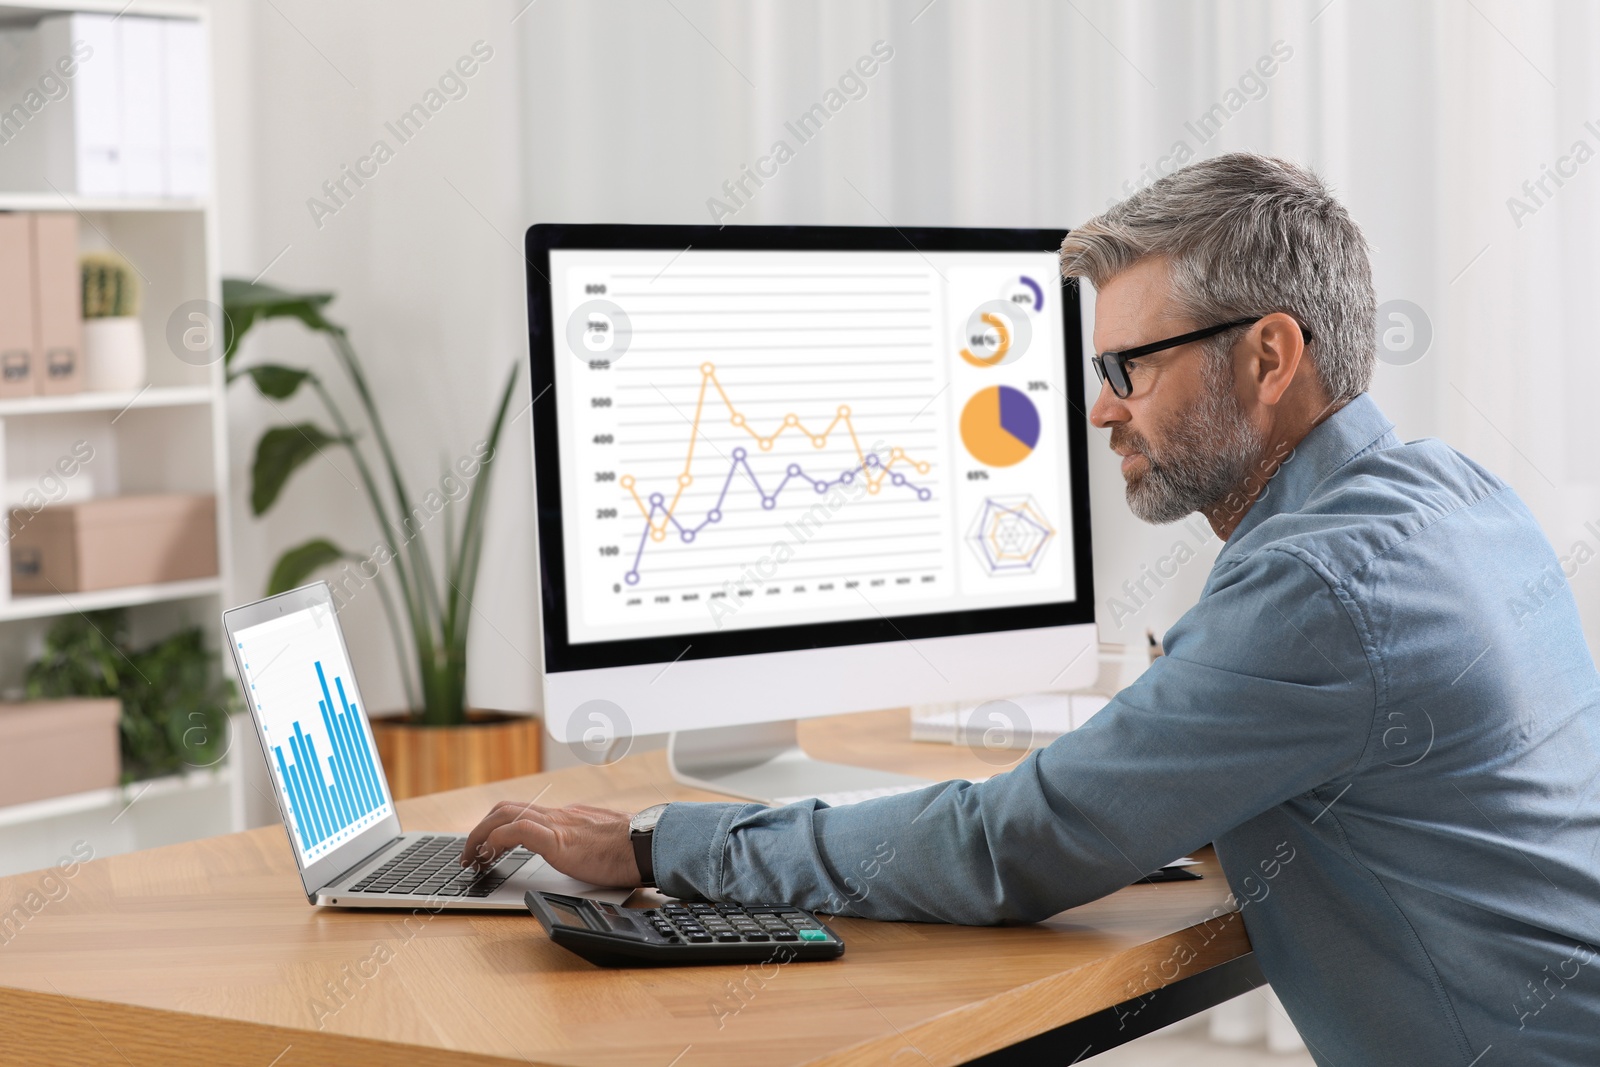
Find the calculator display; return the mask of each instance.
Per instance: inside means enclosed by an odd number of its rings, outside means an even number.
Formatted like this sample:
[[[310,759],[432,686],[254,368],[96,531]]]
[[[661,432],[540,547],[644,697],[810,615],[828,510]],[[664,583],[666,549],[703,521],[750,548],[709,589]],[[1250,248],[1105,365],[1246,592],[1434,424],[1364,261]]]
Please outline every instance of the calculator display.
[[[567,925],[582,929],[587,929],[587,924],[576,910],[568,906],[546,897],[545,902],[558,921],[563,925]]]

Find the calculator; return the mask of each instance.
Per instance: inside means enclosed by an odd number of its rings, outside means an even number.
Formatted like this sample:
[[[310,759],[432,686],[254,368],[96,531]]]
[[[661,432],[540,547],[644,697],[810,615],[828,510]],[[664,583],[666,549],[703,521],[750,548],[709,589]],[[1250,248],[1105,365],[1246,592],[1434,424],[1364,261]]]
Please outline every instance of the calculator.
[[[620,907],[604,901],[529,890],[524,901],[555,943],[596,964],[610,966],[633,966],[649,964],[743,963],[836,959],[844,953],[844,942],[810,913],[786,904],[687,903],[675,901],[659,908],[639,909]]]

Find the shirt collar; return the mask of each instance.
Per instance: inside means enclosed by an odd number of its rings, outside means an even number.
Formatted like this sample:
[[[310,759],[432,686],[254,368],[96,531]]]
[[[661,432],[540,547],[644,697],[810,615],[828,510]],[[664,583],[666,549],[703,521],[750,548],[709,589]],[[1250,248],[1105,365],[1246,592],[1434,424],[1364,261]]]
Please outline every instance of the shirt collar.
[[[1360,454],[1373,447],[1389,447],[1399,442],[1393,432],[1393,425],[1367,393],[1363,392],[1310,431],[1283,462],[1269,482],[1266,491],[1254,502],[1228,540],[1227,547],[1237,544],[1253,529],[1275,515],[1291,512],[1303,507],[1315,489],[1331,475]]]

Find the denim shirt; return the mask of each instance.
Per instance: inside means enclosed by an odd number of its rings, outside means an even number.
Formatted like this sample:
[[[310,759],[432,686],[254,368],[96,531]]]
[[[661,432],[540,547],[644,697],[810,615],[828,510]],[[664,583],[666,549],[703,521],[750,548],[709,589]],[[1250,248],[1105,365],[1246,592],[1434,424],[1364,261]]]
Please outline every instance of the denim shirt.
[[[1317,426],[1289,456],[1225,544],[1196,605],[1165,635],[1166,654],[1084,725],[984,783],[951,782],[847,806],[672,803],[658,822],[652,854],[663,892],[714,899],[783,901],[877,919],[983,924],[1034,922],[1113,892],[1168,861],[1213,841],[1262,969],[1320,1065],[1600,1065],[1600,683],[1560,561],[1521,500],[1496,477],[1437,440],[1402,443],[1365,393]]]

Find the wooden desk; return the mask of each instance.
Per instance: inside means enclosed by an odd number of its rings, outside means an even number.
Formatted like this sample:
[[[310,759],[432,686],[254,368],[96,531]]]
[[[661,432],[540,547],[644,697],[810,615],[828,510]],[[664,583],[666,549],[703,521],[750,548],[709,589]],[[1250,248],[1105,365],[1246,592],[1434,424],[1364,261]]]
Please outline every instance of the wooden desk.
[[[68,878],[41,872],[0,879],[0,969],[0,1063],[160,1066],[231,1064],[279,1067],[386,1064],[624,1064],[645,1067],[780,1064],[954,1064],[997,1053],[989,1062],[1072,1062],[1260,984],[1240,916],[1223,910],[1228,888],[1209,852],[1203,881],[1135,886],[1032,927],[982,928],[833,919],[849,948],[842,961],[781,966],[603,970],[549,943],[529,914],[342,911],[307,906],[281,826],[81,863]],[[673,784],[658,751],[602,768],[577,768],[406,801],[399,805],[406,828],[464,832],[498,799],[539,797],[544,805],[590,801],[633,811],[663,799],[717,799]],[[992,772],[963,747],[910,743],[904,710],[807,723],[802,741],[816,755],[941,777]]]

